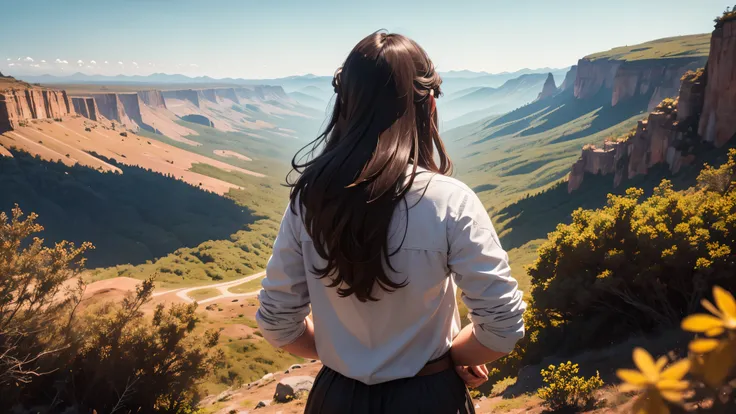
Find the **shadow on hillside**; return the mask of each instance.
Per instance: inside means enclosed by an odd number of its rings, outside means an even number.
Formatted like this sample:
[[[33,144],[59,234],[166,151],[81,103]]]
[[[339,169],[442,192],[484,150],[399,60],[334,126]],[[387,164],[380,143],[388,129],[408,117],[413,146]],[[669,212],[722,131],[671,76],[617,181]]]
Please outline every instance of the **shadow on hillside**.
[[[570,223],[572,212],[578,208],[591,209],[602,208],[606,203],[608,194],[623,195],[627,188],[635,187],[644,189],[644,197],[651,195],[653,190],[664,179],[670,180],[677,191],[694,186],[703,164],[719,165],[726,161],[728,148],[736,146],[734,143],[722,148],[714,148],[709,144],[703,144],[697,151],[698,162],[690,166],[684,167],[676,174],[672,175],[664,164],[652,167],[647,175],[638,176],[624,182],[617,188],[613,188],[613,175],[604,176],[587,174],[580,188],[571,194],[567,193],[567,182],[563,181],[545,191],[519,201],[499,211],[496,220],[504,221],[504,232],[501,238],[504,249],[512,249],[521,246],[530,240],[547,238],[548,233],[552,232],[559,223]]]
[[[569,141],[594,134],[614,126],[638,114],[645,114],[650,98],[650,94],[635,97],[614,107],[610,105],[611,93],[599,93],[596,97],[588,101],[573,100],[570,104],[551,114],[545,124],[523,131],[522,136],[537,134],[559,126],[573,119],[584,115],[600,108],[587,128],[564,135],[550,142],[552,144]]]
[[[104,160],[122,169],[124,174],[105,173],[83,166],[68,167],[62,163],[46,161],[12,149],[13,158],[0,156],[0,211],[8,212],[16,202],[25,213],[36,212],[39,216],[38,222],[46,228],[43,234],[47,246],[64,239],[78,243],[90,240],[97,248],[87,253],[89,267],[108,266],[125,263],[139,264],[170,253],[181,247],[193,247],[207,240],[224,239],[258,219],[251,211],[217,194],[204,191],[187,183],[146,169],[119,164],[112,160]]]
[[[610,106],[611,94],[610,90],[601,90],[596,96],[583,100],[576,99],[570,90],[545,100],[532,103],[511,112],[489,123],[486,129],[506,124],[506,126],[473,143],[478,144],[494,138],[516,134],[520,136],[528,136],[543,133],[566,124],[595,111],[591,123],[584,129],[565,134],[549,143],[553,144],[568,141],[594,134],[618,124],[635,115],[645,112],[650,98],[649,95],[635,97],[615,107]],[[532,127],[533,122],[538,125]]]

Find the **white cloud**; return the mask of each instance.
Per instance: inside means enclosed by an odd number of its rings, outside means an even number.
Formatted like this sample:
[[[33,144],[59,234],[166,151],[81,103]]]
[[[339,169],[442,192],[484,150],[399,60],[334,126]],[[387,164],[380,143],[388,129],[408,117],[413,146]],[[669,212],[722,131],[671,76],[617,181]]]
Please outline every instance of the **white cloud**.
[[[88,65],[87,68],[92,69],[94,69],[94,67],[90,65]]]
[[[108,61],[104,61],[104,65],[105,63],[106,65],[110,63]]]
[[[10,63],[8,66],[10,67],[17,66],[15,63]]]
[[[41,63],[46,63],[46,60],[41,60]]]
[[[5,60],[10,61],[11,61],[11,58],[8,58]]]
[[[119,65],[123,65],[123,62],[121,61],[118,62]]]
[[[67,64],[70,63],[66,60],[62,60],[58,58],[55,61],[55,63],[60,64]]]
[[[89,62],[93,65],[95,65],[98,63],[94,60],[92,60]]]
[[[77,65],[81,67],[82,66],[84,66],[84,62],[82,60],[78,60],[77,63]]]
[[[189,66],[194,68],[198,68],[200,66],[196,64],[190,64]]]
[[[138,63],[136,62],[132,62],[133,65],[137,67],[138,67]]]
[[[30,66],[35,68],[39,68],[40,66],[40,64],[31,64]]]
[[[34,62],[34,58],[33,60],[31,57],[28,57],[24,58],[24,61],[29,62]]]

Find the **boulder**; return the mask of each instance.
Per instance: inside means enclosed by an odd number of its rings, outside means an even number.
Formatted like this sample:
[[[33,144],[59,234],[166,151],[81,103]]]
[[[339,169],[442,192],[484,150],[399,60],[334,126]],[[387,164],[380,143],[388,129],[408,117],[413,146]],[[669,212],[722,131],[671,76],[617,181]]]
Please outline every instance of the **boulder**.
[[[267,373],[269,374],[265,374],[261,379],[261,381],[266,381],[272,379],[273,379],[274,375],[273,373]]]
[[[258,403],[255,407],[255,409],[262,408],[269,406],[271,402],[270,400],[262,400],[258,402]]]
[[[284,378],[277,384],[274,396],[274,400],[278,402],[283,403],[293,400],[301,393],[308,393],[311,389],[315,379],[311,376],[294,376],[290,377]]]
[[[294,364],[288,368],[289,371],[302,368],[302,366],[298,364]]]

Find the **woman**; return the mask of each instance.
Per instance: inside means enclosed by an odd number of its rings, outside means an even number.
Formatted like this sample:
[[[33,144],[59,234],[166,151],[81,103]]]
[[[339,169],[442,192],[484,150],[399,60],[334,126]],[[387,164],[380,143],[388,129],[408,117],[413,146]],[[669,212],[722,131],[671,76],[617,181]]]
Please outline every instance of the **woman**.
[[[471,189],[449,176],[452,166],[439,135],[435,99],[440,96],[441,79],[424,51],[413,41],[401,35],[375,32],[358,43],[334,77],[335,105],[326,131],[313,143],[312,152],[321,146],[319,155],[301,164],[294,158],[291,165],[300,174],[291,187],[290,205],[285,212],[261,290],[257,321],[264,338],[274,346],[305,358],[319,358],[324,365],[316,379],[306,405],[306,413],[474,413],[466,385],[477,386],[487,380],[485,364],[509,353],[524,333],[522,317],[525,306],[487,212]],[[461,330],[456,297],[459,286],[472,323]]]

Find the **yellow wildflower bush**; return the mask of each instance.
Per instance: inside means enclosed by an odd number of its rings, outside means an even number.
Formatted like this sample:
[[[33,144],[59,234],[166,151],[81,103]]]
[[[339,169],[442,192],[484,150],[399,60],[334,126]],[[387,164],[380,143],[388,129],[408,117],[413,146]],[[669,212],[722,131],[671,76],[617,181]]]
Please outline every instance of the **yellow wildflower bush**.
[[[669,413],[671,406],[681,407],[686,403],[692,403],[698,412],[729,413],[736,413],[736,396],[734,392],[736,385],[736,300],[732,294],[716,285],[713,289],[714,303],[704,299],[701,304],[710,314],[701,313],[690,315],[683,320],[681,326],[683,330],[696,333],[701,335],[689,343],[689,356],[665,368],[667,358],[661,357],[656,362],[648,352],[640,348],[634,350],[633,358],[638,370],[621,369],[617,371],[617,375],[623,382],[619,389],[624,392],[633,391],[642,391],[633,407],[633,412],[640,414]]]
[[[538,396],[543,400],[545,405],[554,411],[566,408],[579,409],[590,408],[596,400],[593,392],[603,386],[603,381],[598,374],[587,379],[578,375],[579,373],[579,366],[569,361],[566,363],[562,363],[558,366],[551,365],[546,369],[541,371],[542,378],[547,385],[537,391]]]

